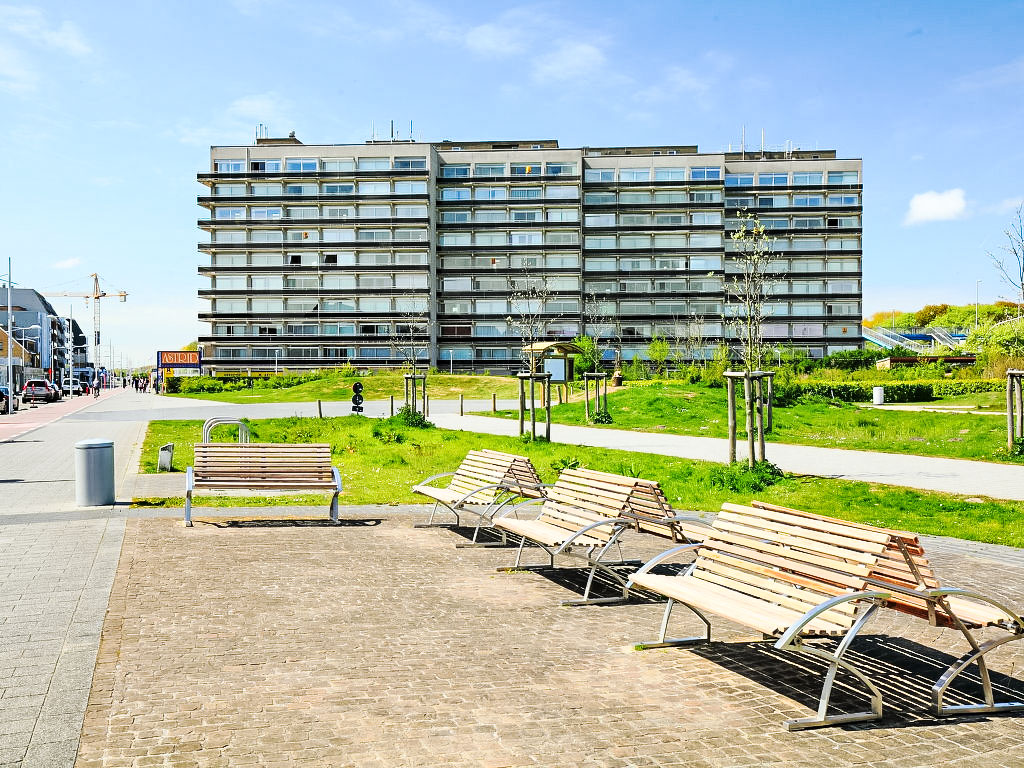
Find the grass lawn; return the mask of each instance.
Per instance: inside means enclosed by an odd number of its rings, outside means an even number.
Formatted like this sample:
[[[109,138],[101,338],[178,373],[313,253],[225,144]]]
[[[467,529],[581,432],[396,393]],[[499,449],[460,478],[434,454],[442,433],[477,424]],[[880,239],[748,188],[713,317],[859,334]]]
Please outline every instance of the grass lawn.
[[[750,485],[748,475],[717,464],[661,456],[543,442],[524,443],[515,438],[433,429],[415,429],[356,416],[322,419],[292,418],[251,421],[253,441],[282,442],[330,442],[344,481],[343,504],[421,503],[426,500],[411,493],[409,487],[430,475],[455,469],[468,450],[484,447],[528,455],[546,481],[553,481],[557,474],[551,463],[572,458],[591,468],[658,480],[673,506],[681,510],[717,511],[724,501],[745,502],[757,498],[836,517],[919,532],[1024,547],[1024,503],[986,500],[967,501],[964,497],[865,483],[788,475],[776,485],[761,489]],[[151,421],[142,452],[141,472],[154,472],[158,445],[175,442],[175,468],[180,471],[193,460],[192,446],[201,436],[202,421]],[[200,497],[197,506],[229,506],[326,503],[326,497],[293,496],[271,499],[261,496],[250,499],[235,497]],[[183,506],[182,498],[161,500],[137,500],[141,506]]]
[[[1011,457],[1005,447],[1005,420],[995,416],[968,414],[877,410],[852,404],[821,402],[774,408],[774,429],[767,439],[773,442],[902,453],[906,454],[1018,463],[1024,462],[1023,457]],[[727,437],[726,389],[667,382],[623,389],[609,394],[608,403],[613,422],[606,427],[697,436]],[[574,402],[551,409],[554,422],[576,425],[587,425],[582,402]],[[516,411],[499,411],[497,416],[516,418]],[[974,395],[960,400],[978,402],[979,395]],[[744,425],[741,407],[738,413],[741,432]],[[937,401],[933,404],[952,404],[953,399]]]
[[[334,376],[280,389],[255,389],[230,392],[177,394],[171,396],[197,398],[236,403],[335,401],[348,401],[352,395],[352,386],[357,380],[364,385],[363,395],[366,400],[387,399],[391,394],[401,401],[404,397],[404,380],[401,373],[387,372],[368,376]],[[427,380],[427,393],[431,399],[457,399],[460,393],[468,399],[489,399],[494,392],[500,398],[514,398],[518,396],[518,383],[513,377],[431,374]]]

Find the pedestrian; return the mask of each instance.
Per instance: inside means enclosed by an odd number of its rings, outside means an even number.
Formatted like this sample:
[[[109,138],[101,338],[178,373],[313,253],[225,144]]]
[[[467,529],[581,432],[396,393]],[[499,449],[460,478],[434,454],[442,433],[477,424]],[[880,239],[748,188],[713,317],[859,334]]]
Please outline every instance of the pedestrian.
[[[92,383],[93,394],[94,398],[98,398],[100,393],[99,390],[99,381],[98,377],[94,377]]]

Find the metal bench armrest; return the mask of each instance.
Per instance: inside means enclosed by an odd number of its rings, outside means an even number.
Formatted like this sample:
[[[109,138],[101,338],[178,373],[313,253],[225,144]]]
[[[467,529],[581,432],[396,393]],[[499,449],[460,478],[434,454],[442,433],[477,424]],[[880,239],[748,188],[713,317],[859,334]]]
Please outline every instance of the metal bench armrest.
[[[596,521],[586,525],[574,532],[563,542],[555,552],[555,554],[559,554],[567,548],[574,545],[573,542],[590,531],[594,529],[606,526],[610,526],[612,530],[613,536],[621,532],[623,528],[627,525],[627,521],[610,518],[608,520]]]
[[[680,552],[688,550],[696,549],[705,545],[701,543],[694,543],[677,546],[665,551],[647,561],[633,574],[627,586],[632,586],[632,582],[635,577],[649,572],[653,567],[667,559],[668,559]]]
[[[970,598],[990,605],[1006,614],[1011,623],[1016,625],[1015,634],[1024,633],[1024,618],[1013,611],[995,599],[970,590],[955,588],[941,588],[916,593],[934,599],[938,599],[949,596]]]
[[[774,645],[776,649],[783,650],[795,640],[808,624],[822,614],[843,603],[861,600],[884,601],[890,598],[890,593],[878,591],[862,591],[837,596],[829,599],[810,609],[787,629]]]
[[[454,476],[457,472],[447,472],[433,475],[418,483],[415,485],[425,485],[441,478]]]
[[[547,501],[544,499],[531,499],[508,507],[505,512],[497,516],[500,519],[516,513],[520,510],[530,506],[542,505]]]

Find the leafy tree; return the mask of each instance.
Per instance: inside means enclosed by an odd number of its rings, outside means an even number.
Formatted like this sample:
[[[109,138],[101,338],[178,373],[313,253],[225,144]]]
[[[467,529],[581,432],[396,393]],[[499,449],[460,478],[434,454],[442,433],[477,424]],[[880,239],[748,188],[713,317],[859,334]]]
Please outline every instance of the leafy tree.
[[[926,305],[915,313],[914,312],[915,324],[920,327],[926,327],[932,324],[937,318],[950,310],[950,305],[946,304],[937,304],[933,305]]]
[[[198,351],[199,347],[198,345],[198,341],[191,341],[182,347],[180,351]]]
[[[766,229],[755,213],[741,215],[739,228],[731,234],[734,250],[726,256],[732,263],[736,274],[727,284],[727,298],[732,305],[733,321],[740,343],[740,353],[745,369],[749,371],[762,369],[770,350],[764,342],[762,334],[762,323],[764,316],[764,306],[767,298],[768,266],[774,255],[774,239],[766,235]]]
[[[654,366],[656,371],[660,372],[664,371],[665,364],[670,352],[670,348],[666,338],[659,336],[654,336],[647,348],[647,354],[648,358]]]
[[[576,355],[574,366],[574,373],[579,374],[597,371],[601,362],[601,352],[598,347],[596,342],[591,336],[578,336],[573,339],[573,344],[580,348],[581,352]]]

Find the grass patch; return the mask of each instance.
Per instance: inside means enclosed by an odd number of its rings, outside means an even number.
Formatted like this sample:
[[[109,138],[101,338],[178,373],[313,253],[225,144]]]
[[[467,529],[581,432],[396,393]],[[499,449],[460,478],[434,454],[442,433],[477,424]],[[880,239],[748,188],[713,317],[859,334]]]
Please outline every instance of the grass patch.
[[[1022,458],[1009,454],[1005,444],[1005,422],[1001,418],[973,414],[896,411],[884,411],[841,402],[810,398],[791,407],[774,407],[774,430],[766,438],[772,442],[1014,463],[1022,463]],[[608,394],[608,409],[612,423],[590,425],[632,430],[727,438],[727,405],[725,389],[666,382],[627,388]],[[587,425],[582,401],[552,407],[552,419],[558,424]],[[991,402],[993,392],[931,403],[940,404]],[[498,411],[500,417],[517,418],[517,411]],[[742,433],[743,421],[742,403],[737,413]]]
[[[530,456],[545,482],[554,482],[559,467],[578,466],[658,480],[673,506],[681,510],[717,511],[724,501],[747,503],[752,497],[821,514],[924,533],[1024,547],[1024,502],[984,500],[976,502],[958,496],[859,482],[790,475],[766,478],[774,473],[766,467],[758,477],[747,478],[743,471],[713,463],[662,456],[538,441],[527,443],[515,438],[438,429],[419,429],[402,425],[398,419],[382,422],[357,415],[330,419],[287,418],[251,421],[250,426],[253,442],[328,442],[344,481],[341,504],[377,504],[424,503],[424,498],[410,493],[410,487],[430,475],[455,469],[469,449],[490,448]],[[158,445],[175,442],[175,467],[180,471],[192,461],[192,445],[201,438],[202,421],[151,421],[143,448],[141,471],[154,471]],[[212,498],[210,506],[326,504],[326,497],[218,497]],[[140,500],[140,504],[167,505],[184,502]],[[206,498],[197,500],[197,505],[207,505]]]

